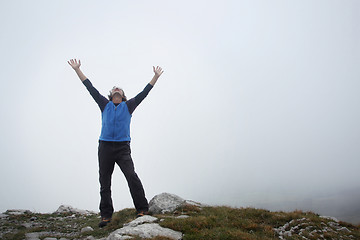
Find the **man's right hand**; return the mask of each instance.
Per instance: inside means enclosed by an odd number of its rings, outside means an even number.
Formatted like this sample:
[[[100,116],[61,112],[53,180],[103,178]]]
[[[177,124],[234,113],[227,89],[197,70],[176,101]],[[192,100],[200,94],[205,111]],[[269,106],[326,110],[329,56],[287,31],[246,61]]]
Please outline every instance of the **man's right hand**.
[[[75,59],[70,59],[72,60],[68,61],[69,65],[74,69],[81,81],[83,81],[87,79],[87,78],[82,72],[80,69],[81,64],[80,60],[78,61]]]
[[[75,70],[79,69],[81,65],[80,59],[78,62],[76,59],[70,59],[72,60],[68,61],[69,65]]]

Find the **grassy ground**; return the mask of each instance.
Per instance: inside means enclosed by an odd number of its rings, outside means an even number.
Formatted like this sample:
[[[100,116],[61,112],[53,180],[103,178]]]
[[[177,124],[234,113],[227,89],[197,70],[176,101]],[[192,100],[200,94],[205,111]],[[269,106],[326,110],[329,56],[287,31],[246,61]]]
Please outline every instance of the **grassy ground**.
[[[179,208],[173,214],[155,215],[158,219],[165,219],[159,222],[160,225],[184,233],[184,240],[203,239],[220,240],[259,239],[263,240],[274,239],[279,239],[278,233],[274,229],[283,226],[288,223],[287,229],[291,228],[296,229],[296,225],[303,226],[302,235],[309,239],[360,239],[360,232],[359,227],[346,223],[339,222],[340,227],[345,227],[351,232],[345,231],[339,232],[333,231],[325,232],[317,231],[325,227],[332,224],[332,220],[321,218],[314,213],[298,211],[290,212],[271,212],[266,210],[250,208],[232,208],[223,206],[217,207],[205,207],[201,208],[189,205]],[[74,239],[83,239],[91,235],[98,239],[109,235],[110,233],[123,226],[123,224],[134,220],[136,213],[134,209],[125,209],[114,214],[112,221],[109,225],[102,229],[98,228],[97,224],[100,220],[99,215],[91,215],[87,216],[70,214],[44,214],[28,213],[16,216],[10,215],[6,222],[2,220],[0,230],[3,234],[1,239],[25,239],[25,234],[32,232],[49,232],[39,238],[52,237]],[[287,236],[286,239],[304,239],[299,235],[300,229],[291,236]],[[81,233],[81,229],[86,226],[91,226],[95,231],[89,232]],[[189,216],[188,218],[175,218],[177,215],[185,214]],[[161,237],[157,237],[152,240],[167,240],[167,238]],[[23,223],[31,223],[31,227],[25,227]],[[142,238],[134,238],[138,240]]]
[[[266,210],[250,208],[209,207],[200,209],[193,206],[188,206],[178,210],[178,212],[191,216],[185,219],[167,218],[160,223],[163,227],[167,227],[184,233],[184,240],[201,239],[223,240],[256,239],[262,240],[273,239],[280,239],[274,228],[279,228],[292,220],[303,219],[302,226],[304,226],[303,236],[309,239],[322,239],[321,234],[327,239],[360,239],[360,231],[358,226],[354,226],[346,223],[339,224],[352,232],[343,232],[313,233],[314,230],[324,229],[325,225],[333,220],[321,218],[316,214],[308,212],[296,211],[287,213],[283,212],[271,212]],[[291,236],[287,236],[286,239],[303,239],[300,235],[294,234]],[[305,232],[305,226],[309,228]],[[294,227],[289,224],[288,228]],[[297,221],[293,221],[294,226]]]

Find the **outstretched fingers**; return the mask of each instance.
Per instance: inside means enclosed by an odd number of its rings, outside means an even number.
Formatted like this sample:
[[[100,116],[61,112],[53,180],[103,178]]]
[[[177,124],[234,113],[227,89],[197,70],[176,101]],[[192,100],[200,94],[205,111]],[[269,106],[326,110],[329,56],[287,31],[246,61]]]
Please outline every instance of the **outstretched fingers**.
[[[161,67],[157,66],[156,68],[153,66],[154,73],[159,76],[164,72]]]
[[[81,65],[81,61],[79,60],[78,62],[77,59],[70,59],[70,61],[68,61],[68,63],[71,67],[75,68],[79,68]]]

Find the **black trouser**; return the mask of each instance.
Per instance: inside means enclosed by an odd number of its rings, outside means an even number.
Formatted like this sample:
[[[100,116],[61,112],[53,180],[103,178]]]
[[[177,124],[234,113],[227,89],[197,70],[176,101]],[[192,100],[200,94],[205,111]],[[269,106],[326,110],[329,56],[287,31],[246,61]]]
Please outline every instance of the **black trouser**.
[[[111,195],[111,179],[114,168],[115,162],[119,166],[125,177],[127,181],[134,204],[137,212],[144,211],[148,211],[148,202],[145,197],[145,193],[142,184],[140,180],[135,172],[134,165],[131,157],[130,142],[113,142],[99,141],[98,155],[99,159],[99,170],[100,192],[101,199],[100,204],[100,212],[102,217],[109,218],[112,216],[114,210],[113,207]]]

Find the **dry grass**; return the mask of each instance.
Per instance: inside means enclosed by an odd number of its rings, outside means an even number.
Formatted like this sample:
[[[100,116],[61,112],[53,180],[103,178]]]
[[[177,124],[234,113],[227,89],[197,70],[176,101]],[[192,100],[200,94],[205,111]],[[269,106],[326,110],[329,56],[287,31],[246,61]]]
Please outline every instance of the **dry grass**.
[[[315,231],[334,224],[331,219],[320,218],[317,214],[297,210],[292,212],[272,212],[263,209],[245,208],[232,208],[224,206],[212,207],[205,207],[201,208],[193,205],[186,205],[179,208],[173,213],[169,214],[155,215],[157,218],[165,220],[159,222],[160,225],[184,233],[184,240],[200,240],[204,239],[219,240],[238,240],[242,239],[253,240],[260,240],[280,239],[275,229],[286,225],[286,231],[303,223],[302,235],[308,239],[360,239],[360,228],[351,224],[343,222],[338,223],[340,227],[346,228],[350,231],[318,232]],[[122,227],[124,223],[130,222],[135,219],[136,213],[134,209],[123,209],[113,215],[112,222],[104,228],[100,229],[97,225],[100,220],[99,215],[71,217],[71,214],[53,215],[55,214],[40,214],[30,213],[17,216],[11,216],[8,222],[4,223],[0,229],[12,228],[14,231],[3,236],[2,239],[24,239],[26,233],[32,232],[49,231],[64,233],[76,232],[77,236],[65,238],[70,239],[83,239],[91,235],[97,238],[105,237],[115,230]],[[36,217],[36,222],[41,222],[41,225],[28,229],[21,225],[25,222],[29,222],[32,217]],[[80,233],[81,227],[90,226],[95,230],[87,233]],[[290,237],[286,237],[286,239],[303,239],[299,234],[300,229]],[[189,218],[175,218],[177,215],[187,214]],[[169,238],[163,237],[156,237],[152,240],[169,240]],[[141,238],[135,236],[134,240],[140,240]]]
[[[187,214],[191,217],[183,219],[169,218],[159,224],[166,227],[185,233],[184,240],[206,239],[219,240],[237,240],[241,239],[256,240],[280,239],[274,229],[279,227],[293,220],[304,219],[315,229],[319,229],[325,224],[331,220],[321,218],[316,214],[309,212],[298,211],[290,212],[272,212],[263,209],[245,208],[232,208],[224,206],[218,207],[209,207],[194,209],[183,208],[177,210],[183,214]],[[352,233],[340,232],[342,233],[335,232],[323,233],[323,237],[329,237],[326,239],[339,239],[339,235],[346,239],[360,239],[360,232],[359,228],[348,223],[340,223],[340,225],[349,229]],[[312,234],[303,230],[305,235],[310,239],[320,239],[321,234]],[[295,234],[291,237],[286,237],[286,239],[303,239],[300,235]],[[296,221],[293,221],[293,225],[295,226]],[[354,238],[349,237],[351,234]]]

